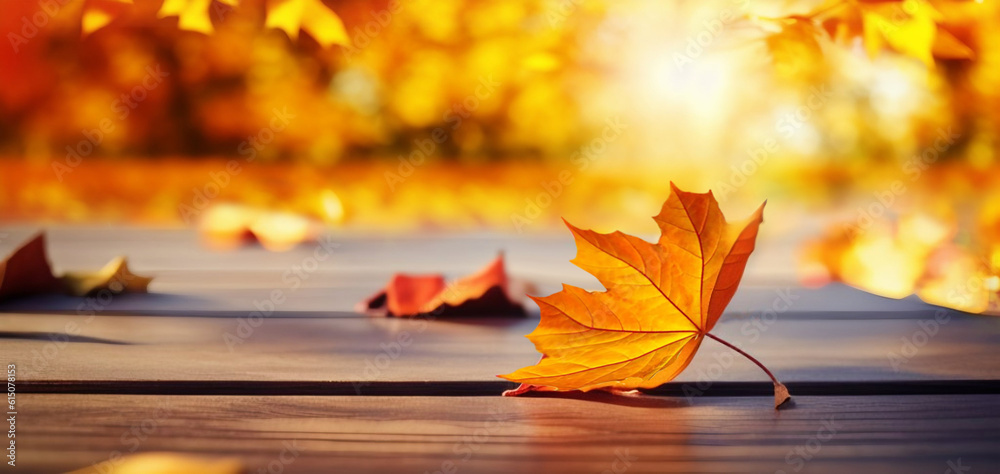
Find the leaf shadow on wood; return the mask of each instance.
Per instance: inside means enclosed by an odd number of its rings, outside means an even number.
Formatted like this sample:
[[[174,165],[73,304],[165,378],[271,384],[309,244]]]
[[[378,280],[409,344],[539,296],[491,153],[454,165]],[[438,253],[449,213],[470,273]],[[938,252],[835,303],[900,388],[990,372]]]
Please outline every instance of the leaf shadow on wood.
[[[443,317],[432,320],[434,323],[451,324],[463,326],[475,326],[497,328],[501,329],[513,327],[524,324],[525,318],[520,316],[487,316],[485,317]],[[537,322],[537,318],[533,320],[530,314],[527,319],[532,320]]]
[[[199,311],[193,308],[207,307],[216,302],[211,299],[194,295],[162,293],[121,293],[108,296],[99,295],[79,297],[53,294],[26,296],[13,299],[0,303],[0,313],[11,313],[16,312],[25,313],[84,314],[112,315],[116,313],[126,313],[133,315],[189,316]],[[247,312],[238,312],[244,316]]]
[[[19,339],[32,340],[55,341],[73,343],[93,343],[117,345],[133,345],[133,343],[101,338],[76,335],[70,335],[65,333],[45,332],[24,332],[0,331],[0,339]]]
[[[616,395],[600,389],[588,392],[573,391],[559,392],[528,392],[520,395],[516,398],[552,398],[587,401],[619,406],[639,408],[682,408],[691,406],[690,401],[682,397],[659,396],[640,393],[625,395]]]

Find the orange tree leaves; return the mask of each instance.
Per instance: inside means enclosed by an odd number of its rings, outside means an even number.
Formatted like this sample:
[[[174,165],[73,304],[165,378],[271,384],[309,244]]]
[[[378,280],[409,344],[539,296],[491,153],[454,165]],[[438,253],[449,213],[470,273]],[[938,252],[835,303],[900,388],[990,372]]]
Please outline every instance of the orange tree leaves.
[[[546,297],[533,297],[541,309],[541,320],[536,330],[527,336],[544,356],[537,364],[500,377],[545,390],[589,390],[601,388],[624,390],[656,387],[675,378],[690,362],[705,336],[716,338],[709,334],[737,289],[762,221],[763,204],[745,223],[727,224],[713,195],[683,192],[672,185],[672,193],[655,219],[662,235],[656,244],[619,232],[603,234],[567,225],[574,235],[578,251],[573,263],[595,276],[608,291],[591,292],[566,284],[561,291]],[[776,392],[785,390],[775,379]],[[788,398],[776,396],[776,405]]]

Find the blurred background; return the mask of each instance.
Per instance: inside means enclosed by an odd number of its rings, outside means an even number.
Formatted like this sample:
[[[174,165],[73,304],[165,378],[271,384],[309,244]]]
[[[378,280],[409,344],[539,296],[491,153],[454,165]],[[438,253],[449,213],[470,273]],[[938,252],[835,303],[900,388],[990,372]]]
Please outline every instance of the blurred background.
[[[768,199],[764,236],[787,236],[803,282],[819,285],[836,279],[890,298],[916,293],[929,302],[976,312],[995,310],[1000,262],[1000,143],[1000,9],[994,1],[883,0],[771,1],[412,0],[387,1],[251,0],[2,0],[0,63],[0,218],[5,223],[113,224],[197,228],[212,246],[237,246],[249,234],[276,251],[311,235],[316,227],[379,235],[479,231],[530,235],[563,232],[560,216],[584,227],[651,235],[656,230],[652,220],[674,182],[684,190],[713,191],[728,215],[740,217]]]

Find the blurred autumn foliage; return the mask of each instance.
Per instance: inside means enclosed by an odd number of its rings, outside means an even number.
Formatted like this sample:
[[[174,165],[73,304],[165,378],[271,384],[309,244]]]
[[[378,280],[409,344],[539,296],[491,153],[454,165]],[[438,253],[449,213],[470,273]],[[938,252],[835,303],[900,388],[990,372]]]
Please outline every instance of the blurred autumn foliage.
[[[267,126],[276,107],[303,118],[259,152],[263,159],[326,164],[408,152],[438,126],[452,133],[432,155],[472,160],[521,158],[563,160],[599,134],[609,118],[619,117],[631,127],[621,152],[649,165],[685,159],[663,146],[665,138],[679,150],[735,154],[745,144],[745,132],[721,141],[716,133],[736,123],[774,133],[773,120],[761,120],[804,105],[817,84],[830,88],[829,102],[797,140],[803,154],[824,158],[840,149],[871,157],[858,145],[894,149],[917,145],[938,126],[955,125],[965,140],[989,140],[997,125],[987,110],[996,105],[995,5],[970,2],[864,1],[784,2],[715,1],[611,4],[584,0],[489,2],[441,1],[195,0],[7,0],[1,27],[11,47],[2,48],[2,150],[6,155],[57,158],[106,116],[116,122],[93,155],[130,157],[232,155],[245,140]],[[149,68],[165,71],[165,82],[140,101],[120,99],[142,85]],[[827,118],[850,130],[823,130]],[[808,145],[836,140],[834,151]],[[116,101],[130,103],[127,117]],[[698,156],[724,165],[725,159]]]
[[[206,214],[228,216],[206,226],[236,236],[271,212],[313,220],[293,226],[305,232],[316,222],[356,229],[492,229],[514,232],[546,231],[570,213],[584,226],[602,229],[643,226],[674,180],[687,189],[713,189],[725,206],[748,212],[744,203],[772,199],[772,212],[788,216],[770,232],[790,232],[799,216],[820,211],[836,225],[812,248],[807,272],[814,281],[837,279],[868,288],[847,249],[869,245],[905,248],[905,260],[918,263],[910,287],[880,292],[897,296],[913,292],[942,272],[929,266],[944,245],[962,249],[987,277],[996,273],[1000,115],[1000,9],[995,1],[896,0],[676,1],[517,0],[501,2],[462,0],[2,0],[0,63],[0,215],[4,220],[119,221],[164,225],[202,222]],[[950,230],[949,237],[916,252],[897,229],[916,214],[928,214]],[[237,217],[232,208],[214,209],[227,201],[250,209]]]

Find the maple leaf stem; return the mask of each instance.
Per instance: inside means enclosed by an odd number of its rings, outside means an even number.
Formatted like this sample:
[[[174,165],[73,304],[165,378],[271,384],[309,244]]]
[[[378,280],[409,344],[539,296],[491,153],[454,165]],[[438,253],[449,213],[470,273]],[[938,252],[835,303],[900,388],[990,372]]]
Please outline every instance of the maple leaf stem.
[[[709,337],[719,342],[737,352],[741,354],[762,369],[771,379],[776,385],[780,385],[780,383],[770,370],[754,357],[732,344],[710,333],[704,333]]]

